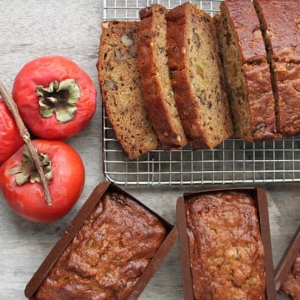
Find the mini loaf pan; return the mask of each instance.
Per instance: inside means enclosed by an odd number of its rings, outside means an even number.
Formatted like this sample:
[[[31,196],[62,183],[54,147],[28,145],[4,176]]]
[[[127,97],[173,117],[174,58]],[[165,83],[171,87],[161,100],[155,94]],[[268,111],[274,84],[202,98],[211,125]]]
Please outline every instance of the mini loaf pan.
[[[177,201],[177,216],[178,226],[179,242],[181,261],[182,277],[183,281],[184,297],[185,300],[194,300],[190,257],[189,256],[189,245],[187,231],[186,217],[185,202],[189,200],[191,197],[208,193],[232,191],[239,192],[245,192],[252,196],[255,201],[256,201],[260,226],[262,241],[264,246],[265,256],[266,289],[266,295],[268,300],[276,300],[275,280],[274,275],[271,241],[269,221],[267,197],[265,190],[261,188],[251,187],[238,187],[234,188],[214,189],[208,190],[204,190],[197,192],[186,193],[179,197]]]
[[[293,265],[299,253],[300,249],[300,226],[299,226],[289,246],[286,250],[275,271],[275,284],[276,290],[288,299],[290,299],[289,297],[281,293],[280,290],[281,286],[285,280]]]
[[[94,190],[64,232],[35,273],[27,285],[24,292],[26,297],[31,300],[35,300],[35,294],[43,281],[47,276],[51,269],[75,236],[85,221],[93,211],[106,191],[111,192],[118,192],[130,198],[144,208],[159,218],[166,228],[167,234],[165,239],[143,273],[137,281],[131,292],[126,299],[131,299],[129,300],[137,299],[140,295],[174,245],[178,236],[178,232],[176,228],[132,196],[113,183],[103,182],[96,186]]]

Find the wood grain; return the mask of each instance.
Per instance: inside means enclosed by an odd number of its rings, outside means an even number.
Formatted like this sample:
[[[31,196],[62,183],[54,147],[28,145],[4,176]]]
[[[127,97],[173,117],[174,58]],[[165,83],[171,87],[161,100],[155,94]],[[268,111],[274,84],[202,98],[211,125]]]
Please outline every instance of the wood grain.
[[[28,281],[93,189],[99,182],[104,180],[102,172],[101,145],[101,99],[98,84],[96,66],[101,29],[102,1],[96,0],[68,0],[64,1],[56,0],[47,1],[29,0],[1,0],[0,37],[0,79],[11,92],[14,78],[23,65],[30,60],[44,55],[57,54],[66,56],[78,63],[92,78],[98,88],[98,108],[95,116],[91,122],[82,132],[66,141],[76,149],[82,157],[86,170],[86,182],[84,190],[80,199],[70,214],[58,221],[47,225],[35,224],[24,220],[11,211],[5,203],[1,191],[0,193],[0,299],[12,300],[25,299],[23,292]],[[299,224],[300,207],[299,202],[299,184],[270,184],[262,187],[267,187],[268,194],[274,264],[277,264]],[[172,300],[183,299],[178,243],[177,243],[143,293],[139,299]],[[194,186],[170,187],[123,187],[129,192],[172,223],[176,225],[176,216],[175,209],[177,197],[184,192],[201,189],[201,186]]]

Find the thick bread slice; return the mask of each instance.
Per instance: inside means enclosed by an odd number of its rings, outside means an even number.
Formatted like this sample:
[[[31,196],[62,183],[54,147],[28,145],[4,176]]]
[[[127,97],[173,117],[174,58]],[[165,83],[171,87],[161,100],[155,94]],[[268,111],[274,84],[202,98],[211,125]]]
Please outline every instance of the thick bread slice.
[[[190,141],[192,149],[196,149],[213,148],[229,137],[233,135],[233,129],[224,76],[221,64],[217,39],[214,24],[211,17],[195,5],[188,2],[174,8],[168,13],[167,44],[168,61],[171,74],[171,79],[177,106],[184,130]]]
[[[149,117],[142,94],[140,76],[138,71],[137,54],[137,43],[139,31],[139,22],[129,22],[107,21],[102,23],[102,32],[99,50],[99,56],[97,66],[102,98],[107,116],[114,129],[115,134],[123,149],[125,154],[130,160],[138,157],[145,153],[158,148],[159,144],[158,138]]]
[[[168,150],[179,149],[183,147],[187,144],[187,140],[181,124],[176,105],[169,75],[166,42],[167,23],[166,18],[168,11],[165,7],[159,4],[154,4],[153,6],[144,8],[140,12],[140,25],[138,45],[137,51],[138,55],[138,63],[141,79],[144,97],[149,114],[163,149]]]
[[[225,1],[220,4],[220,9],[221,13],[214,16],[220,46],[227,85],[230,96],[230,102],[236,136],[249,142],[253,142],[270,139],[278,137],[276,125],[275,104],[271,82],[270,69],[267,59],[264,41],[260,29],[260,24],[255,10],[252,4],[251,0],[247,1]]]
[[[283,1],[277,0],[254,0],[253,2],[261,22],[261,26],[267,47],[269,60],[272,70],[272,77],[273,87],[277,108],[278,124],[283,136],[292,136],[300,134],[300,3],[296,0],[287,0]]]

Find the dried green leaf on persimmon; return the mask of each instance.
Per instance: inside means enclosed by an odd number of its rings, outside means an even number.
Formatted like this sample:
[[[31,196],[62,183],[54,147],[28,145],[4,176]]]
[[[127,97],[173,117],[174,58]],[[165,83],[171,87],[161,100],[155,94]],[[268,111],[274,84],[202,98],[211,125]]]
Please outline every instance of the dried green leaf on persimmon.
[[[70,121],[74,119],[77,108],[76,104],[79,99],[81,94],[79,87],[74,79],[67,79],[60,82],[56,81],[51,82],[48,87],[44,87],[40,85],[36,87],[36,92],[39,97],[40,113],[45,118],[49,118],[55,114],[57,121],[61,123],[65,123]]]

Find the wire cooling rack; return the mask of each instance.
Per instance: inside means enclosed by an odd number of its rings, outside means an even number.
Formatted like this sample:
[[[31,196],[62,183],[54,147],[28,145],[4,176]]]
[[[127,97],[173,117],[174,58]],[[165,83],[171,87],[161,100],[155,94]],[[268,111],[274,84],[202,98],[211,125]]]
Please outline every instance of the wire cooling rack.
[[[300,181],[300,138],[296,137],[285,139],[259,142],[252,144],[233,138],[225,141],[213,150],[201,150],[193,151],[188,147],[181,150],[169,151],[164,151],[160,149],[150,152],[137,159],[131,161],[126,159],[110,125],[103,107],[103,169],[105,177],[108,181],[123,185],[169,185],[202,184],[249,183],[284,182],[293,182]],[[170,9],[187,1],[173,0],[150,1],[144,0],[104,0],[103,5],[103,20],[139,20],[139,10],[154,3],[159,3]],[[212,15],[219,10],[220,1],[190,1]]]

